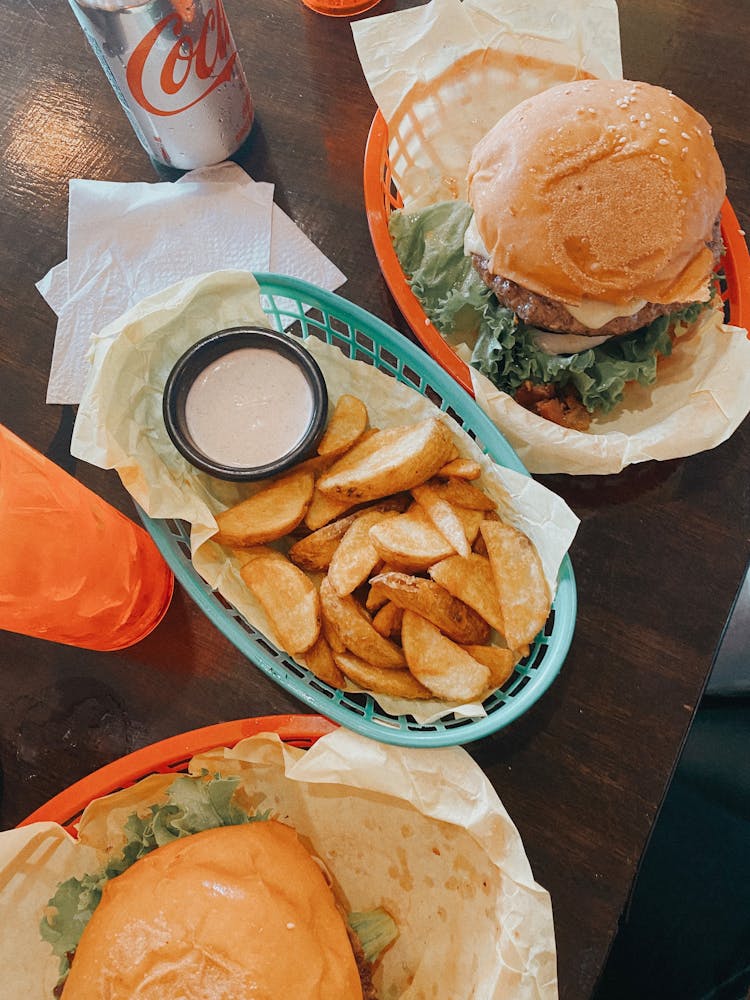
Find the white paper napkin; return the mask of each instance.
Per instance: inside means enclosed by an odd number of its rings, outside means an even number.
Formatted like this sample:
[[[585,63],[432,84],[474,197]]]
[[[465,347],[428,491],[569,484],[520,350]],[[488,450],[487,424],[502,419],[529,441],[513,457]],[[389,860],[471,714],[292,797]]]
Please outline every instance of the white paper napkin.
[[[252,180],[239,166],[230,162],[189,172],[175,182],[135,183],[71,180],[69,190],[68,259],[50,270],[36,287],[59,317],[47,394],[48,403],[79,403],[89,366],[88,354],[91,337],[143,298],[193,275],[224,269],[278,272],[306,280],[332,291],[347,279],[273,201],[273,185]]]

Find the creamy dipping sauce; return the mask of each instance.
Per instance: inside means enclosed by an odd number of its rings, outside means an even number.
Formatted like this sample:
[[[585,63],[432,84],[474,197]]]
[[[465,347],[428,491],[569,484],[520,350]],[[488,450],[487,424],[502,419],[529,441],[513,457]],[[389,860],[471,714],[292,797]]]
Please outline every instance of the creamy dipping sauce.
[[[295,363],[277,352],[264,348],[239,348],[224,355],[206,367],[194,381],[188,392],[185,404],[185,418],[188,430],[195,444],[207,457],[220,464],[236,468],[259,467],[283,457],[298,444],[309,427],[313,414],[313,395],[305,375]]]

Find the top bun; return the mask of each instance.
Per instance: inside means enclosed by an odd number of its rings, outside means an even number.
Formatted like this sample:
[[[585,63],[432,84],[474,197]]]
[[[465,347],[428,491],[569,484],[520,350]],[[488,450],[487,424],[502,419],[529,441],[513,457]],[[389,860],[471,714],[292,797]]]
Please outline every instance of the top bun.
[[[620,305],[638,299],[656,303],[680,303],[705,299],[714,257],[706,245],[725,196],[725,176],[705,118],[667,90],[644,83],[616,80],[585,80],[559,85],[520,103],[500,120],[474,148],[468,172],[469,196],[478,230],[489,253],[489,270],[542,295],[578,306],[584,298]]]
[[[150,853],[105,885],[103,896],[82,935],[62,994],[65,1000],[162,1000],[179,997],[183,1000],[217,1000],[301,998],[308,1000],[361,1000],[363,991],[345,923],[320,868],[301,844],[293,830],[275,821],[259,821],[214,829],[176,840]]]

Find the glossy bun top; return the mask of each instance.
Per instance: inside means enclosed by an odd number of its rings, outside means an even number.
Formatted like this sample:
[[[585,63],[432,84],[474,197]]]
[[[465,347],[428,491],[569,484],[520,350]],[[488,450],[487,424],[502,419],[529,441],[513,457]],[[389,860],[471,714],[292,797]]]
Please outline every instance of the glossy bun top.
[[[160,1000],[236,1000],[242,996],[262,1000],[299,997],[308,1000],[362,1000],[360,978],[344,920],[320,868],[289,827],[274,821],[255,821],[244,825],[221,827],[178,839],[148,854],[105,885],[102,899],[84,930],[63,991],[64,1000]]]
[[[646,83],[617,80],[585,80],[556,86],[519,104],[501,119],[474,148],[468,172],[469,199],[474,209],[476,226],[490,256],[490,270],[542,295],[576,305],[584,298],[619,304],[638,299],[659,303],[686,302],[704,298],[714,258],[706,245],[725,196],[725,176],[705,118],[669,91]]]

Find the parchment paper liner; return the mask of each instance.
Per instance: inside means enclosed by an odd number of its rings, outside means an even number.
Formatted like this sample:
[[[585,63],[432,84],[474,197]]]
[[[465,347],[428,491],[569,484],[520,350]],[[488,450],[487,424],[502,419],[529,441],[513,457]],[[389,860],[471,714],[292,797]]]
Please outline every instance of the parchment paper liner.
[[[552,1000],[557,997],[554,932],[549,895],[533,879],[520,836],[489,782],[465,750],[454,748],[425,751],[385,746],[342,729],[322,737],[308,752],[282,744],[276,735],[263,734],[192,758],[190,771],[240,775],[250,801],[294,826],[329,870],[352,911],[384,906],[399,924],[400,936],[384,957],[375,979],[382,1000],[452,1000],[470,995],[479,1000]],[[4,926],[0,955],[8,995],[26,1000],[49,1000],[57,975],[57,960],[37,932],[43,909],[60,881],[98,867],[105,847],[116,853],[122,842],[122,821],[132,812],[164,799],[164,791],[175,775],[158,775],[91,804],[81,820],[79,844],[55,823],[41,823],[0,834],[0,909]]]
[[[365,76],[389,127],[389,152],[394,179],[406,208],[419,208],[445,199],[466,198],[465,173],[474,144],[507,111],[522,100],[553,85],[587,75],[613,78],[622,76],[617,8],[614,0],[464,0],[434,0],[419,8],[377,16],[351,25]],[[724,324],[718,311],[704,317],[697,336],[688,344],[681,339],[674,358],[660,360],[657,384],[649,389],[629,384],[623,404],[610,416],[596,416],[585,433],[557,426],[520,407],[479,372],[471,368],[472,386],[478,402],[510,441],[532,473],[614,474],[633,463],[682,457],[717,446],[732,434],[750,410],[750,343],[744,330]],[[472,343],[457,352],[468,362]]]
[[[193,564],[202,577],[220,592],[255,626],[274,641],[274,633],[261,607],[240,579],[238,561],[209,539],[218,529],[213,515],[249,494],[255,487],[218,481],[193,468],[178,454],[167,434],[162,415],[162,390],[175,360],[196,340],[219,329],[243,323],[272,324],[261,308],[257,282],[248,272],[224,271],[189,279],[139,303],[93,339],[91,372],[77,416],[71,449],[73,454],[103,468],[115,468],[129,492],[150,517],[180,519],[190,522]],[[504,517],[530,535],[540,553],[550,590],[554,593],[558,569],[578,526],[578,519],[560,499],[530,478],[494,465],[456,424],[425,397],[368,364],[347,359],[339,349],[311,338],[305,343],[322,368],[327,383],[331,408],[342,392],[354,393],[367,403],[372,426],[384,428],[436,415],[447,422],[462,453],[479,461],[483,469],[481,484],[491,493]],[[412,702],[376,696],[379,703],[390,714],[412,713],[421,723],[456,710],[468,716],[483,716],[482,705],[450,706],[443,702]]]

